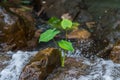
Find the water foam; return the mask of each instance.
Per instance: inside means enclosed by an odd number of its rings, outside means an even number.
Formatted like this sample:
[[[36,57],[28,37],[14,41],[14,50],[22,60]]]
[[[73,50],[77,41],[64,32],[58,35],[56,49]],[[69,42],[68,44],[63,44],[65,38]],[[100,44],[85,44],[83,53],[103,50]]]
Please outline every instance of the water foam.
[[[15,52],[17,53],[10,52],[9,54],[14,54],[12,56],[12,60],[11,58],[9,65],[0,72],[0,80],[18,80],[19,78],[19,76],[22,70],[26,63],[27,64],[29,62],[29,58],[32,56],[36,53],[38,53],[36,51],[30,52],[25,51],[27,52],[19,51]]]
[[[70,52],[68,56],[74,57],[75,58],[80,61],[84,61],[82,63],[91,66],[84,71],[88,71],[88,73],[84,75],[79,75],[76,77],[75,77],[68,75],[63,79],[66,80],[120,80],[120,64],[117,64],[113,62],[110,60],[105,60],[100,58],[96,58],[93,60],[88,59],[83,56],[82,55],[80,50],[76,50],[74,55],[70,55]],[[9,65],[0,72],[0,80],[18,80],[21,72],[23,68],[29,61],[30,57],[31,57],[37,53],[36,51],[32,52],[27,52],[19,51],[15,53],[11,52],[8,53],[11,55],[12,55],[12,59],[9,61]],[[73,69],[68,71],[71,73],[72,71],[72,75],[74,73],[75,75],[75,71],[81,71],[77,69],[79,68],[71,68]]]
[[[84,60],[83,63],[89,65],[90,65],[90,69],[89,67],[90,73],[89,74],[80,76],[79,79],[74,79],[77,80],[120,80],[120,64],[117,64],[113,62],[110,60],[106,60],[99,58],[98,58],[93,62],[91,64],[90,60]]]
[[[114,63],[113,61],[109,60],[105,60],[101,58],[95,57],[94,55],[94,58],[89,59],[84,57],[81,53],[82,53],[81,50],[75,50],[74,54],[69,52],[67,56],[70,57],[76,58],[78,62],[79,61],[83,61],[82,63],[91,66],[87,69],[86,70],[90,73],[88,73],[85,75],[79,75],[79,78],[72,77],[68,75],[66,76],[64,80],[120,80],[120,64]],[[79,71],[78,69],[77,71]],[[74,69],[73,70],[74,72]]]

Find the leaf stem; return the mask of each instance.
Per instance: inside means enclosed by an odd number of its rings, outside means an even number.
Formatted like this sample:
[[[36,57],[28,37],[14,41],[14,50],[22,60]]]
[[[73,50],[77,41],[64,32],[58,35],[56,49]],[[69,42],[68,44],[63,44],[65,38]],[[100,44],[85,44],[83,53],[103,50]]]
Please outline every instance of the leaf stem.
[[[53,37],[53,42],[54,42],[57,48],[58,48],[58,45],[54,38]]]
[[[66,52],[61,52],[61,67],[64,67],[65,61],[65,56],[66,58],[65,53]]]
[[[65,31],[65,37],[67,41],[67,28]]]

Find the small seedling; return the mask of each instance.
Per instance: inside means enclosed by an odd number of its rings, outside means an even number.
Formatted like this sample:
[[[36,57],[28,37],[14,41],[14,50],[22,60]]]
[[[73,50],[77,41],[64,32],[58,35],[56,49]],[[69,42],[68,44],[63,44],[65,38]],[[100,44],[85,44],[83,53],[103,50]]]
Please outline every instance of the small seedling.
[[[39,42],[48,42],[53,39],[56,35],[60,33],[60,31],[58,31],[55,29],[50,29],[46,31],[40,35]],[[65,40],[61,40],[58,42],[58,46],[64,50],[67,51],[74,51],[74,49],[71,42],[69,42]],[[61,52],[61,66],[64,67],[65,54]],[[64,55],[63,56],[63,54],[64,54]]]
[[[60,33],[60,31],[55,29],[56,28],[59,27],[66,31],[67,34],[67,29],[70,29],[74,27],[80,25],[78,23],[74,23],[70,20],[66,19],[63,19],[62,21],[59,19],[55,17],[53,17],[48,21],[49,25],[52,25],[50,26],[54,27],[54,29],[49,29],[40,35],[39,42],[47,42],[53,39],[54,39],[55,36]],[[74,49],[71,42],[66,40],[60,40],[57,44],[60,48],[64,50],[64,52],[61,51],[61,66],[64,67],[64,64],[66,55],[66,51],[72,51],[73,53]]]
[[[63,49],[65,51],[61,53],[61,66],[64,67],[65,58],[66,56],[65,52],[68,51],[72,51],[73,53],[74,49],[71,42],[64,40],[62,40],[58,42],[59,47]]]

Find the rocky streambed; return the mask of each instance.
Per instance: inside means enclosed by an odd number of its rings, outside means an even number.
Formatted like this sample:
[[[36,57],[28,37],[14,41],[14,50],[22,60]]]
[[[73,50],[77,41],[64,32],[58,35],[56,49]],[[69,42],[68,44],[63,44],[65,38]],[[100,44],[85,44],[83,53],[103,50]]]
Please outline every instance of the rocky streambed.
[[[120,80],[120,26],[120,13],[119,6],[116,4],[117,0],[113,2],[118,6],[113,6],[112,8],[107,3],[107,0],[104,2],[103,0],[103,5],[100,5],[99,9],[102,10],[102,14],[99,10],[97,15],[94,9],[94,6],[100,2],[98,1],[92,1],[96,3],[92,3],[87,0],[74,0],[76,1],[68,0],[58,0],[58,2],[53,0],[50,1],[46,0],[46,4],[41,3],[44,9],[42,13],[39,13],[39,9],[41,12],[41,7],[37,4],[38,9],[34,8],[37,14],[40,18],[36,19],[37,29],[34,24],[35,19],[31,16],[30,12],[22,12],[17,9],[13,8],[10,10],[17,14],[14,15],[9,12],[5,9],[1,7],[0,8],[0,80]],[[48,18],[54,15],[60,18],[64,14],[68,13],[67,14],[69,13],[69,17],[75,21],[79,22],[80,26],[75,30],[71,31],[67,36],[70,41],[73,42],[73,47],[74,45],[75,50],[73,53],[69,52],[67,53],[67,57],[65,61],[65,67],[61,67],[60,64],[60,53],[59,51],[53,43],[51,40],[49,43],[40,43],[38,46],[38,40],[40,33],[50,27],[47,25],[43,26]],[[60,39],[65,37],[61,36],[59,36],[54,39],[58,40],[56,38]],[[106,7],[105,4],[106,4],[108,5]],[[60,6],[63,5],[62,7]]]
[[[80,50],[76,50],[76,52],[75,53],[71,55],[69,53],[68,57],[70,57],[66,59],[65,63],[65,67],[63,68],[59,67],[53,70],[54,71],[50,74],[48,76],[46,80],[119,80],[120,78],[120,64],[117,64],[110,60],[105,60],[101,58],[97,58],[97,57],[93,59],[90,59],[86,58],[82,55]],[[15,53],[13,52],[8,52],[7,54],[11,55],[12,56],[10,60],[8,61],[3,61],[2,63],[8,62],[8,64],[5,68],[1,70],[0,75],[0,80],[19,80],[19,75],[20,77],[21,72],[24,67],[28,62],[32,56],[36,54],[38,52],[27,52],[19,51]],[[37,79],[37,75],[37,73],[35,78],[32,78],[34,76],[29,76],[29,78],[25,80],[34,80],[36,78],[37,80],[42,80],[44,79]],[[32,73],[24,75],[25,76],[29,75]],[[44,74],[43,76],[45,76]]]

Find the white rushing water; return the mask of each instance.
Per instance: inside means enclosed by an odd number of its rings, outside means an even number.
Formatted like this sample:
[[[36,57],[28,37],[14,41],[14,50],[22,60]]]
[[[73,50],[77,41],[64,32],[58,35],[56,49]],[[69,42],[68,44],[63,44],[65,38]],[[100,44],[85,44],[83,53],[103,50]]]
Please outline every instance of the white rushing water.
[[[83,59],[83,63],[88,65],[91,67],[89,68],[88,69],[90,73],[89,73],[85,75],[79,76],[79,78],[73,78],[69,80],[120,80],[120,64],[113,63],[111,60],[104,60],[100,58],[96,58],[94,62],[92,62],[88,59],[87,59],[82,56],[79,58]],[[18,80],[20,74],[22,70],[26,63],[27,64],[29,62],[29,58],[37,53],[38,52],[25,52],[19,51],[15,53],[11,52],[9,52],[7,53],[12,55],[12,59],[9,61],[9,65],[4,68],[0,73],[0,80]],[[80,54],[80,51],[78,50],[76,50],[76,54],[74,55]],[[69,79],[64,79],[67,80]]]
[[[6,53],[12,55],[12,58],[9,62],[8,66],[3,69],[0,73],[0,80],[18,80],[20,74],[22,70],[26,63],[27,64],[29,62],[29,58],[34,55],[36,54],[34,53],[38,53],[36,51],[32,52],[28,52],[19,51],[15,52],[17,53],[11,52]]]
[[[104,60],[99,58],[97,59],[96,59],[94,63],[90,63],[90,61],[84,61],[84,63],[90,65],[91,69],[90,67],[90,73],[88,75],[80,76],[79,79],[76,80],[120,80],[120,64],[113,63],[111,60]]]
[[[84,61],[81,63],[83,63],[90,66],[87,70],[89,73],[85,75],[80,75],[79,78],[75,78],[70,76],[67,76],[67,78],[63,80],[120,80],[120,64],[114,63],[113,61],[109,60],[103,60],[105,59],[95,57],[94,60],[86,59],[88,58],[83,57],[83,55],[81,55],[81,51],[80,50],[76,50],[76,52],[72,55],[70,52],[68,55],[69,57],[73,57],[80,61]],[[73,71],[74,73],[74,70]]]

